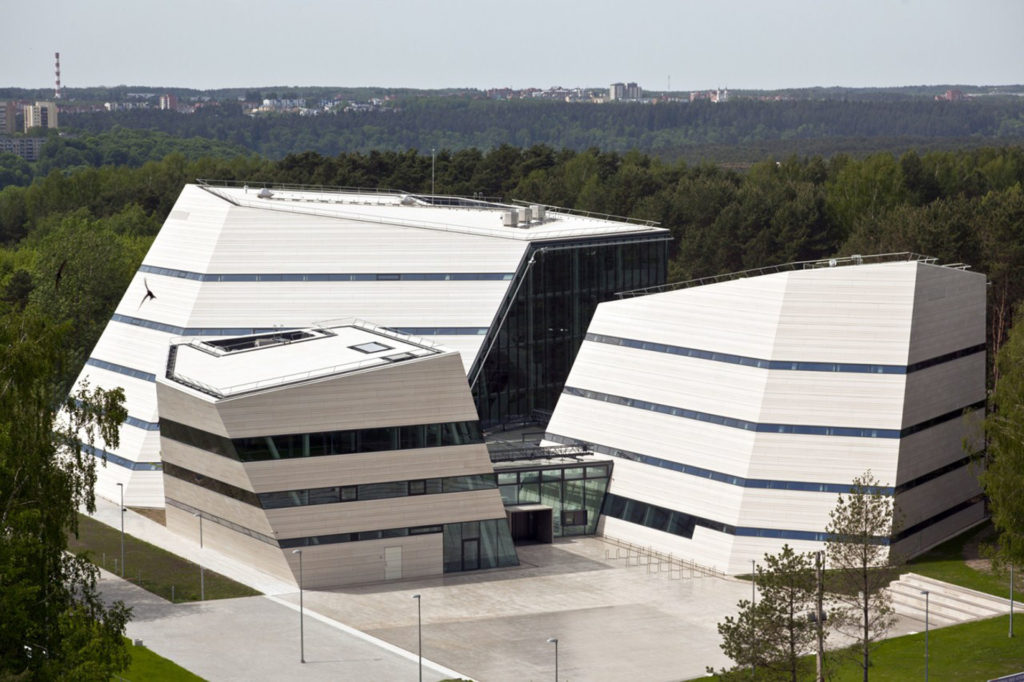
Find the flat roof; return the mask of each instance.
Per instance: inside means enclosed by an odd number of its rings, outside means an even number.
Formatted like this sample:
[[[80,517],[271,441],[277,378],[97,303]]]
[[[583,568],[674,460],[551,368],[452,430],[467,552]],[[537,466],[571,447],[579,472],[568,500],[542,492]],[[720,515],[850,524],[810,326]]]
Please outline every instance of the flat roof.
[[[172,342],[168,379],[216,398],[224,398],[283,385],[376,368],[425,357],[454,352],[429,341],[359,321],[331,326],[322,326],[299,330],[285,330],[228,338],[211,339],[195,337]]]
[[[658,227],[654,221],[632,221],[626,218],[586,213],[544,205],[512,205],[466,198],[381,191],[309,188],[228,186],[212,183],[199,186],[235,205],[250,208],[321,216],[361,222],[375,222],[406,227],[468,234],[521,241],[537,241],[591,237],[623,236],[647,233],[668,238],[668,230]],[[513,225],[509,224],[509,212],[517,213]]]

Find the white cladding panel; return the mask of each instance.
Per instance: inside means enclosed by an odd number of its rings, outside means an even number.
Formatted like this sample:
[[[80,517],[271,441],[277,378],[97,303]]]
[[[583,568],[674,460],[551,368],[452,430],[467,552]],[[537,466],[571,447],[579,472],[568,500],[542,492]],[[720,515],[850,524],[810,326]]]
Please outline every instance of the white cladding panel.
[[[162,265],[180,270],[196,272],[207,272],[211,256],[216,248],[222,226],[232,208],[230,204],[214,197],[198,186],[186,185],[172,209],[143,262],[152,265]]]
[[[845,484],[869,467],[879,477],[895,478],[894,466],[900,445],[899,439],[825,436],[798,434],[760,433],[681,418],[563,394],[547,429],[548,433],[564,437],[659,458],[725,474],[755,479]]]
[[[785,280],[777,277],[738,280],[677,291],[602,303],[598,308],[589,327],[589,332],[759,358],[767,358],[771,355]]]
[[[826,371],[776,369],[590,341],[584,342],[566,384],[570,387],[767,425],[784,425],[779,432],[756,431],[653,411],[563,393],[548,427],[549,442],[581,441],[625,452],[616,459],[609,493],[742,528],[821,533],[838,493],[795,489],[804,484],[846,485],[869,468],[884,487],[903,484],[957,462],[981,446],[976,414],[943,422],[902,438],[885,437],[985,399],[985,354],[978,352],[910,372],[865,371],[865,365],[905,366],[984,344],[984,276],[914,261],[905,261],[781,272],[600,304],[589,333],[769,361],[861,365]],[[749,572],[749,560],[777,550],[784,541],[804,551],[821,547],[814,541],[728,535],[697,527],[692,541],[616,519],[602,518],[600,528],[610,535],[653,547],[675,548],[680,555],[736,572]],[[977,495],[976,472],[962,466],[899,494],[917,524]],[[801,425],[863,429],[862,436],[801,433]],[[772,483],[767,487],[715,480],[719,474]],[[631,452],[665,461],[664,465],[633,462]],[[973,511],[954,523],[935,524],[948,531],[976,517]],[[700,534],[716,538],[706,548],[697,540]],[[935,539],[929,529],[916,544]],[[673,464],[692,468],[690,473],[675,471]]]
[[[916,289],[909,363],[917,362],[969,347],[984,344],[986,340],[986,309],[987,277],[980,273],[933,266],[920,267]]]
[[[905,365],[907,361],[914,297],[915,280],[918,267],[917,262],[896,262],[795,271],[766,277],[785,276],[787,283],[772,355],[773,359],[784,360]]]
[[[849,373],[771,370],[589,341],[584,341],[567,382],[570,386],[758,423],[798,424],[887,429],[901,429],[905,376],[896,374]]]
[[[435,224],[433,230],[379,222],[238,207],[199,187],[187,185],[182,192],[143,262],[147,266],[203,274],[491,274],[503,279],[366,281],[209,281],[140,271],[136,274],[116,310],[117,314],[175,328],[164,332],[124,322],[109,322],[91,357],[158,376],[165,374],[169,343],[179,330],[288,327],[299,328],[330,319],[362,318],[384,326],[430,328],[489,328],[530,241],[462,233]],[[129,416],[149,422],[158,421],[154,383],[87,364],[80,376],[103,388],[124,387]],[[159,461],[158,435],[144,440],[153,442],[144,449],[137,443],[144,432],[128,424],[122,428],[122,445],[111,452],[130,461]],[[471,366],[484,338],[482,333],[438,335],[429,338],[460,352],[464,372]],[[131,493],[134,505],[164,506],[158,471],[146,495]],[[108,498],[119,478],[107,472],[124,467],[110,465],[99,473],[98,493]],[[443,218],[445,210],[434,208],[432,215]],[[147,287],[156,298],[146,298]]]

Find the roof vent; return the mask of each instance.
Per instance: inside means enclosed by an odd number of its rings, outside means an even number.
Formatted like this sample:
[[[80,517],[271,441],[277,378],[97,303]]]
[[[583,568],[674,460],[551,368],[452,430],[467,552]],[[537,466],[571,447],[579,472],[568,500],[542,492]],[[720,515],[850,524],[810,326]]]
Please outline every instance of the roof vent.
[[[507,227],[515,227],[517,224],[517,213],[515,209],[503,212],[503,225]]]
[[[517,209],[518,217],[518,222],[524,227],[529,225],[531,218],[532,212],[529,207],[522,207]]]
[[[269,199],[274,196],[273,192],[267,188],[262,188],[257,196],[264,199]]]
[[[530,207],[532,214],[534,220],[538,222],[543,222],[545,218],[545,206],[541,205],[531,205]]]

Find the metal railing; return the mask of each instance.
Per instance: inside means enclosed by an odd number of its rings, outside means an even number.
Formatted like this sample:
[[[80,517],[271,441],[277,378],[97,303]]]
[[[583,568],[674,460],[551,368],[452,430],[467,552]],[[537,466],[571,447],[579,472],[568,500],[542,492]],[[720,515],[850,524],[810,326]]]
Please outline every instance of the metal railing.
[[[548,459],[562,457],[577,458],[591,454],[583,445],[568,445],[548,446],[532,445],[489,451],[491,463],[525,460]]]
[[[543,230],[510,228],[504,229],[498,222],[493,226],[453,225],[449,223],[418,219],[413,220],[369,214],[353,210],[327,210],[315,207],[296,205],[289,198],[279,196],[262,198],[254,194],[252,200],[221,191],[213,184],[200,184],[203,189],[236,206],[294,213],[380,224],[482,236],[487,236],[524,241],[555,240],[563,238],[595,236],[615,232],[615,226],[611,224],[580,228],[551,229],[543,226]],[[496,220],[500,215],[497,210],[510,207],[510,205],[481,203],[477,206],[449,206],[450,210],[495,209]],[[656,227],[649,221],[632,221],[622,218],[620,222],[641,227]],[[310,189],[288,190],[282,186],[274,185],[273,190],[281,192],[290,191],[312,192],[325,190]],[[575,215],[572,210],[552,207],[553,213]],[[380,190],[373,193],[396,196],[401,194],[390,190]],[[333,203],[346,206],[355,204],[339,200]],[[234,187],[247,186],[235,180]],[[326,198],[317,203],[330,203]],[[597,223],[599,218],[589,218]],[[606,223],[610,218],[600,218]],[[408,194],[414,198],[420,195]]]
[[[701,577],[712,577],[721,578],[725,577],[725,573],[717,568],[706,566],[694,561],[677,557],[671,554],[654,550],[652,547],[638,545],[609,536],[599,538],[614,547],[605,549],[605,560],[625,560],[627,566],[646,566],[648,574],[668,571],[670,579],[683,579],[684,572],[688,572],[690,578]]]
[[[620,292],[615,294],[618,299],[637,297],[716,283],[776,273],[810,269],[816,269],[872,263],[897,262],[906,261],[936,264],[937,258],[910,252],[897,252],[883,254],[861,255],[793,262],[756,268],[706,277]],[[971,266],[960,263],[944,266],[959,269],[967,269]]]

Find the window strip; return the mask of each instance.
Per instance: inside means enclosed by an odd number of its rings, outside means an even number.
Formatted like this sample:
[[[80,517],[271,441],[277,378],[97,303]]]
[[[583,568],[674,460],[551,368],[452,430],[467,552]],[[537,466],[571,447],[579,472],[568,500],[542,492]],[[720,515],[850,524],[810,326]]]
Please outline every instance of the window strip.
[[[593,342],[694,358],[717,362],[740,365],[772,370],[829,372],[845,373],[907,374],[972,355],[985,352],[985,344],[978,344],[908,365],[791,361],[771,360],[665,344],[603,334],[587,333],[584,340]]]
[[[226,328],[212,327],[183,327],[116,313],[111,317],[112,321],[146,328],[178,336],[243,336],[266,333],[295,331],[297,328],[237,327]],[[420,336],[447,335],[451,336],[474,335],[485,335],[489,327],[391,327],[394,331]]]
[[[579,440],[549,432],[544,434],[544,439],[567,445],[581,445],[591,451],[671,470],[693,476],[740,487],[756,489],[770,489],[847,494],[851,488],[850,483],[834,483],[757,479],[751,479],[639,453],[590,442],[581,443]],[[885,495],[901,494],[941,476],[966,466],[975,458],[983,453],[980,452],[957,460],[895,487],[889,486],[880,486],[871,490]]]
[[[186,445],[244,462],[388,451],[395,451],[477,444],[484,443],[478,421],[451,422],[312,433],[259,436],[232,439],[167,419],[160,419],[161,435]]]
[[[312,282],[365,281],[507,281],[513,279],[514,273],[493,272],[473,273],[292,273],[201,273],[145,264],[140,266],[139,271],[145,273],[204,282],[285,282],[308,281]]]
[[[756,537],[827,542],[830,534],[824,532],[735,526],[678,511],[667,509],[614,494],[607,493],[601,514],[622,520],[692,539],[693,528],[698,526],[730,535],[745,537]],[[980,502],[980,498],[970,498],[895,534],[891,537],[874,537],[873,541],[884,546],[902,540]]]
[[[569,386],[565,386],[563,393],[569,395],[605,402],[738,429],[763,433],[769,433],[899,439],[939,424],[959,417],[969,411],[985,408],[985,400],[979,401],[902,429],[891,429],[769,423],[760,423],[673,406]]]

